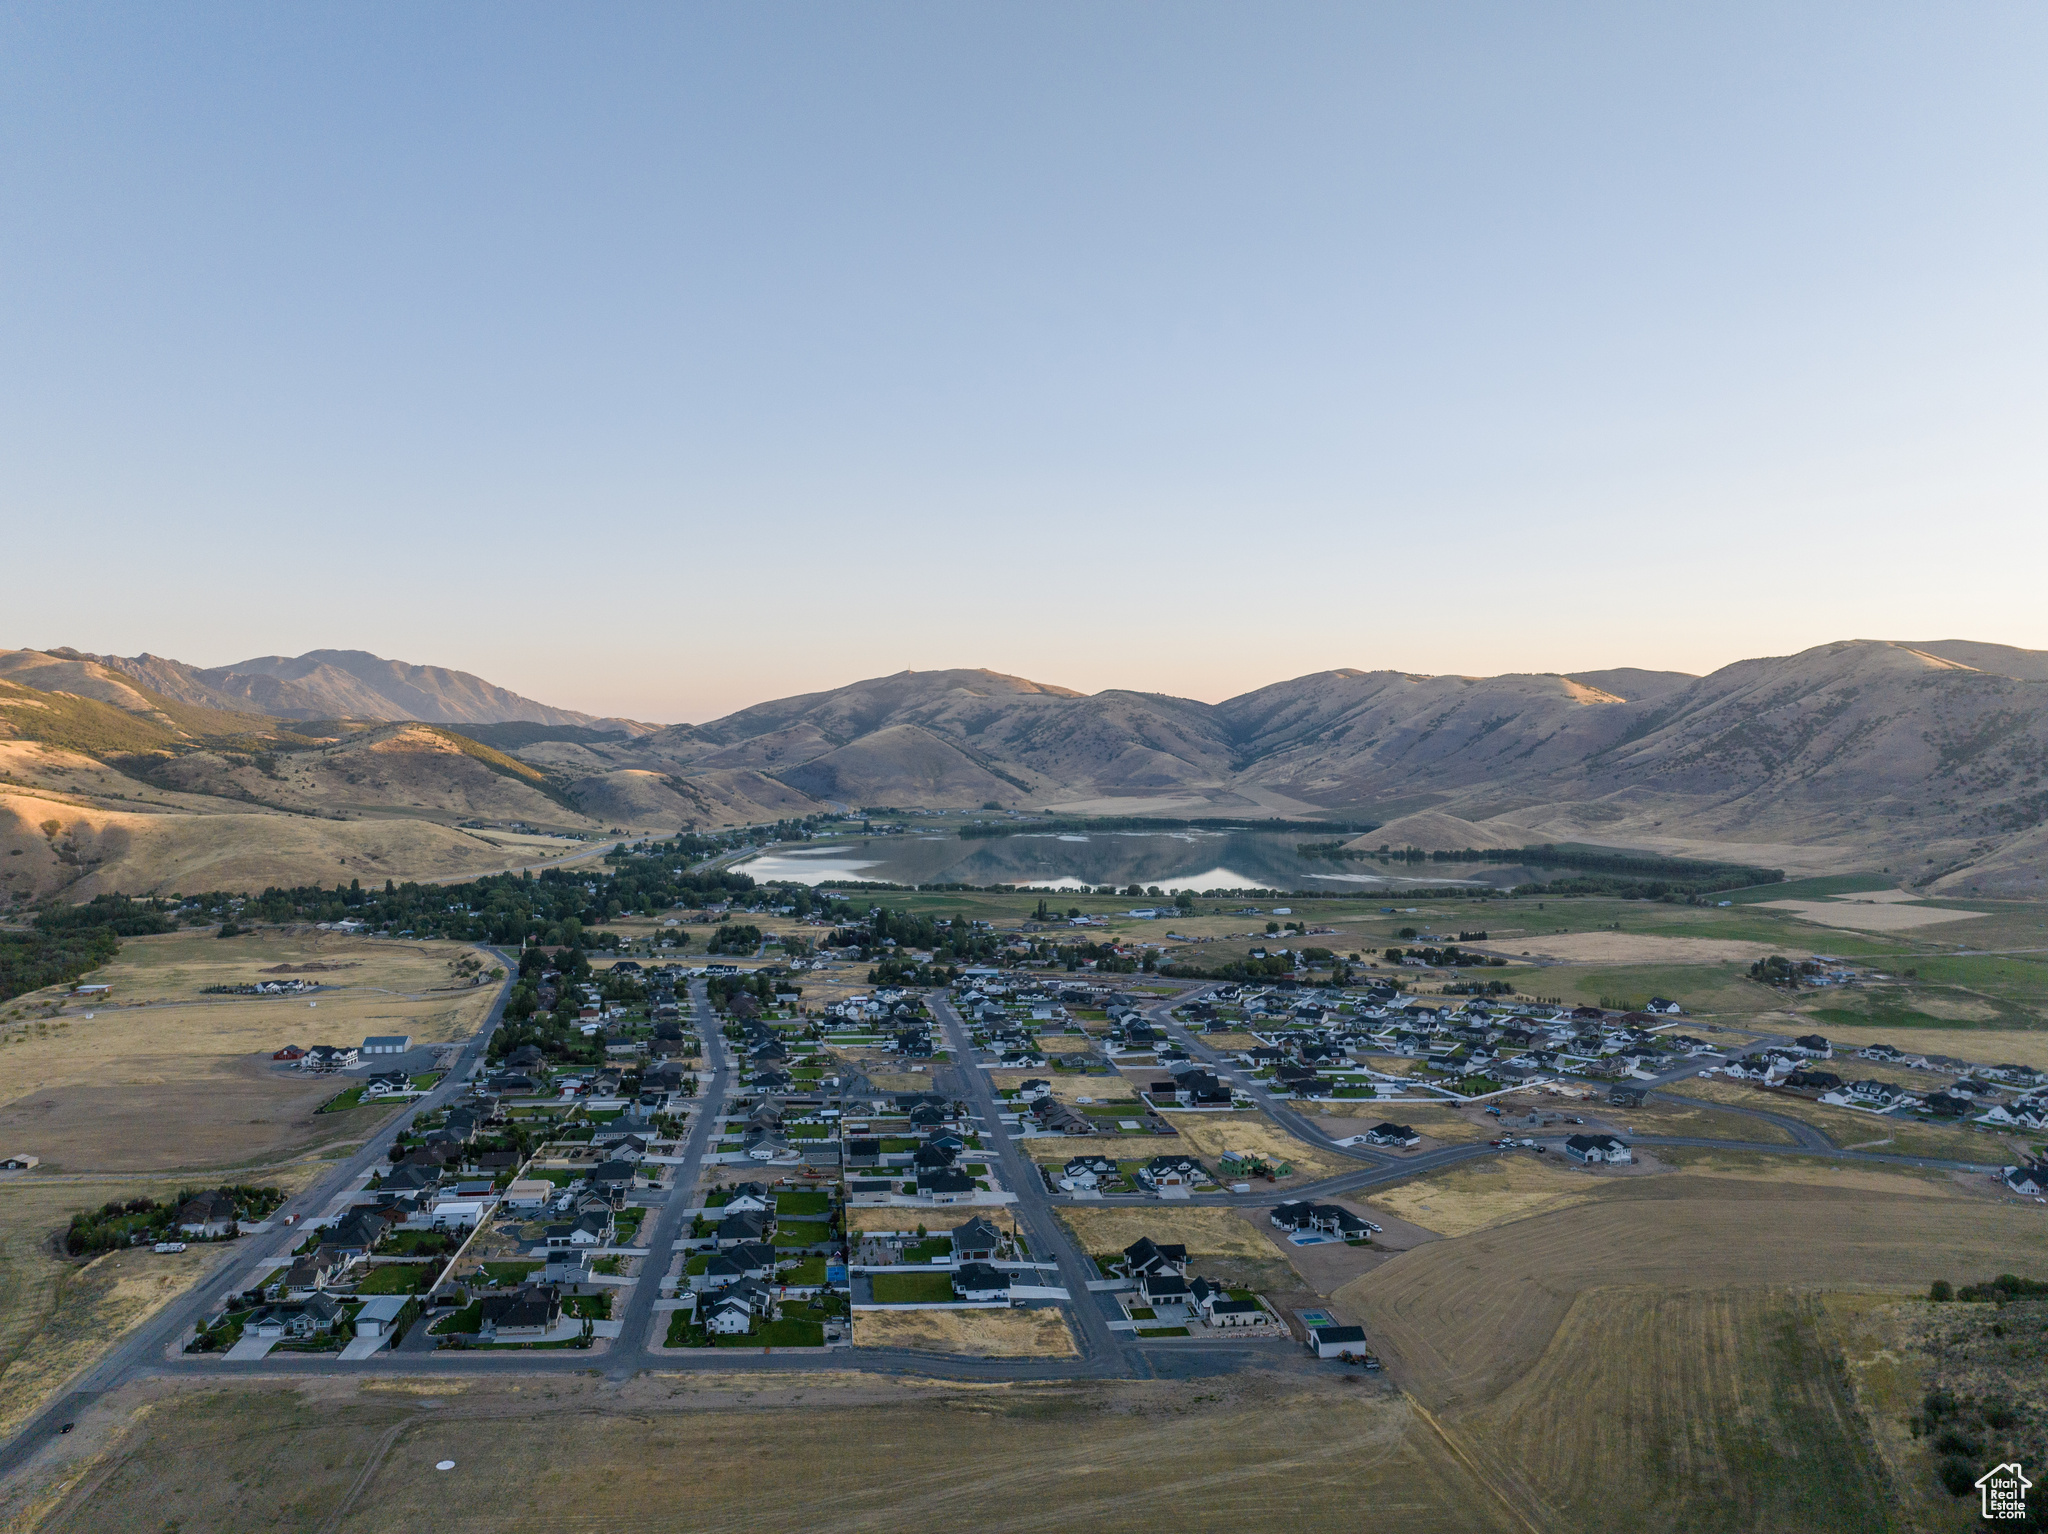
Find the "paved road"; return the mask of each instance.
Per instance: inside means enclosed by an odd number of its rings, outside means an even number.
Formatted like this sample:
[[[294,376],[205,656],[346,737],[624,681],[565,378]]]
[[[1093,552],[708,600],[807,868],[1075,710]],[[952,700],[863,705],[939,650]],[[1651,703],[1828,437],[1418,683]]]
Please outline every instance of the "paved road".
[[[1052,1257],[1058,1264],[1061,1282],[1072,1298],[1071,1313],[1082,1358],[1091,1365],[1117,1360],[1133,1366],[1135,1359],[1108,1326],[1107,1316],[1086,1287],[1093,1275],[1090,1264],[1053,1213],[1041,1174],[1001,1124],[999,1107],[988,1074],[976,1064],[969,1031],[947,997],[934,992],[927,1002],[946,1033],[958,1074],[965,1082],[966,1096],[982,1119],[984,1144],[995,1146],[1005,1185],[1018,1195],[1012,1211],[1027,1235],[1034,1258]],[[1143,1372],[1129,1367],[1118,1372]]]
[[[645,1221],[641,1243],[650,1250],[643,1262],[639,1281],[632,1286],[620,1316],[623,1329],[604,1354],[604,1371],[609,1377],[624,1378],[654,1360],[648,1349],[665,1343],[668,1314],[652,1308],[660,1295],[660,1278],[667,1272],[686,1211],[696,1203],[694,1191],[707,1154],[715,1142],[717,1121],[732,1079],[721,1034],[711,1007],[706,984],[701,978],[689,988],[698,1030],[703,1040],[705,1071],[692,1110],[692,1125],[685,1139],[682,1162],[674,1168],[667,1195],[657,1212]]]
[[[517,958],[495,949],[507,973],[482,1027],[462,1049],[453,1066],[431,1092],[375,1132],[358,1151],[304,1191],[286,1202],[271,1218],[279,1222],[288,1213],[299,1217],[292,1227],[282,1226],[234,1246],[222,1265],[127,1336],[55,1398],[0,1450],[0,1475],[12,1470],[84,1407],[131,1375],[163,1366],[166,1353],[207,1313],[260,1269],[283,1261],[304,1238],[306,1219],[323,1215],[331,1203],[359,1186],[372,1168],[387,1164],[387,1153],[396,1136],[417,1118],[446,1106],[466,1090],[472,1068],[483,1059],[490,1035],[498,1027],[517,972]]]
[[[302,1236],[296,1229],[277,1231],[240,1246],[224,1266],[113,1349],[0,1449],[0,1475],[12,1472],[84,1408],[127,1379],[145,1375],[223,1379],[350,1371],[366,1375],[506,1376],[587,1372],[596,1358],[610,1378],[646,1369],[744,1371],[864,1370],[971,1380],[1040,1380],[1097,1377],[1205,1378],[1249,1365],[1311,1368],[1298,1349],[1274,1345],[1140,1343],[1109,1331],[1101,1306],[1086,1290],[1090,1266],[1060,1225],[1038,1173],[1003,1128],[989,1078],[973,1062],[967,1029],[945,996],[930,997],[1009,1186],[1019,1193],[1014,1210],[1037,1255],[1051,1255],[1071,1296],[1080,1357],[1072,1359],[972,1359],[905,1349],[761,1353],[722,1349],[656,1355],[665,1314],[652,1307],[733,1076],[701,981],[691,991],[710,1069],[674,1182],[653,1221],[646,1269],[625,1304],[622,1335],[602,1352],[386,1353],[346,1365],[318,1355],[283,1355],[244,1364],[171,1352],[196,1319],[264,1263],[282,1259]],[[1336,1145],[1310,1120],[1261,1094],[1274,1118],[1316,1146],[1361,1162],[1359,1168],[1286,1191],[1291,1198],[1352,1194],[1500,1152],[1484,1142],[1446,1146],[1418,1155],[1385,1154]],[[281,1210],[314,1216],[354,1187],[413,1117],[441,1106],[459,1091],[501,1018],[509,977],[484,1025],[435,1092],[399,1116],[351,1158]],[[1938,1169],[1990,1170],[1974,1164],[1905,1155],[1841,1150],[1812,1124],[1767,1110],[1715,1104],[1714,1108],[1771,1122],[1795,1136],[1794,1144],[1688,1137],[1634,1136],[1635,1143],[1801,1155]],[[1162,1015],[1194,990],[1150,1008],[1197,1057],[1219,1064],[1216,1053]],[[1255,1207],[1274,1201],[1270,1190],[1240,1195],[1220,1192],[1194,1195],[1196,1204]],[[1675,1080],[1699,1068],[1691,1061],[1658,1079]],[[1101,1202],[1151,1202],[1134,1195]]]

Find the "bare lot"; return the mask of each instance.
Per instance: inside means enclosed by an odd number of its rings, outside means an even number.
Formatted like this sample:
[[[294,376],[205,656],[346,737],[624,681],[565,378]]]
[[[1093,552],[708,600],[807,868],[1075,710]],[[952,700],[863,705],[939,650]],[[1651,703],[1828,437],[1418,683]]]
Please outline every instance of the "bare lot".
[[[312,933],[227,940],[192,932],[126,941],[119,957],[93,978],[114,986],[112,1002],[71,1003],[57,1019],[14,1024],[0,1053],[0,1135],[10,1147],[42,1156],[46,1171],[214,1169],[282,1161],[324,1144],[356,1140],[391,1110],[375,1107],[331,1115],[315,1112],[348,1082],[276,1068],[269,1058],[282,1044],[359,1043],[367,1034],[406,1033],[420,1043],[466,1038],[479,1026],[498,990],[492,985],[451,990],[453,960],[473,951],[459,945],[393,945]],[[205,985],[250,982],[285,964],[294,975],[337,987],[315,997],[203,997]]]
[[[854,1318],[854,1340],[856,1347],[912,1349],[959,1355],[1000,1357],[1073,1356],[1077,1351],[1063,1312],[1057,1308],[989,1310],[932,1310],[893,1312],[857,1312]]]
[[[58,1503],[41,1528],[55,1533],[163,1527],[165,1498],[176,1496],[179,1527],[215,1531],[335,1528],[342,1534],[406,1528],[437,1534],[539,1534],[564,1527],[561,1503],[579,1508],[572,1526],[651,1534],[676,1527],[678,1487],[688,1488],[687,1527],[708,1534],[787,1528],[822,1534],[968,1524],[997,1533],[1136,1528],[1172,1505],[1174,1527],[1199,1534],[1271,1527],[1356,1531],[1361,1504],[1419,1534],[1501,1534],[1521,1527],[1401,1400],[1376,1386],[1255,1371],[1201,1382],[966,1386],[833,1375],[649,1376],[617,1386],[565,1375],[409,1392],[335,1382],[134,1389],[101,1407],[50,1466],[17,1487],[3,1513],[19,1528],[37,1501]],[[536,1497],[532,1466],[547,1463],[547,1495]]]
[[[1226,1151],[1255,1154],[1272,1163],[1288,1162],[1295,1174],[1280,1181],[1281,1187],[1328,1176],[1358,1164],[1334,1154],[1320,1150],[1285,1132],[1263,1112],[1167,1113],[1163,1115],[1179,1133],[1177,1143],[1169,1142],[1161,1150],[1185,1150],[1202,1158],[1212,1176],[1218,1175],[1218,1158]]]

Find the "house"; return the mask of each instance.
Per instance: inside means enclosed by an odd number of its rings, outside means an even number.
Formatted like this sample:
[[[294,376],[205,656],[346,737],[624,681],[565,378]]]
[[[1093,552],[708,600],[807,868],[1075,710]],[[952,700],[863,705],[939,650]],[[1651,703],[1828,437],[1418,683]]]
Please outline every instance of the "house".
[[[917,1179],[918,1193],[936,1203],[954,1203],[971,1202],[976,1191],[975,1179],[964,1172],[948,1168],[919,1171]]]
[[[1826,1059],[1832,1058],[1833,1050],[1830,1042],[1824,1035],[1810,1034],[1795,1039],[1794,1044],[1799,1051],[1813,1058]]]
[[[1931,1113],[1940,1117],[1958,1117],[1971,1112],[1975,1106],[1969,1099],[1944,1091],[1931,1094],[1926,1098],[1924,1106]]]
[[[706,1330],[717,1335],[744,1335],[751,1331],[756,1318],[772,1319],[774,1314],[774,1298],[759,1280],[750,1277],[740,1279],[723,1290],[707,1312],[700,1308]]]
[[[1230,1089],[1213,1074],[1202,1070],[1187,1070],[1182,1072],[1168,1088],[1183,1107],[1229,1107],[1233,1101]]]
[[[1661,997],[1652,997],[1644,1010],[1652,1013],[1672,1015],[1678,1015],[1682,1013],[1682,1007],[1677,1002]]]
[[[1138,1291],[1145,1305],[1154,1307],[1176,1305],[1185,1306],[1194,1302],[1189,1280],[1180,1273],[1156,1272],[1139,1276]]]
[[[351,1258],[364,1255],[382,1239],[386,1231],[386,1218],[372,1211],[358,1211],[343,1219],[322,1236],[321,1247],[333,1249],[340,1256]]]
[[[968,1262],[956,1269],[952,1276],[952,1288],[957,1299],[970,1302],[1008,1301],[1011,1281],[1009,1274],[981,1262]]]
[[[527,1283],[508,1293],[486,1295],[480,1302],[480,1336],[487,1341],[540,1340],[552,1330],[561,1319],[561,1293],[556,1285]]]
[[[1324,1359],[1363,1355],[1366,1351],[1366,1334],[1361,1326],[1328,1325],[1309,1329],[1308,1350],[1318,1358]]]
[[[1002,1250],[1004,1238],[1001,1230],[984,1217],[976,1216],[950,1233],[955,1261],[964,1262],[993,1262]]]
[[[740,1244],[763,1241],[773,1235],[774,1215],[758,1210],[743,1210],[724,1215],[712,1234],[717,1248],[723,1249]]]
[[[849,1181],[847,1185],[847,1200],[849,1204],[859,1206],[886,1205],[895,1189],[895,1184],[887,1179],[861,1179]]]
[[[535,1282],[560,1285],[566,1287],[580,1286],[590,1282],[593,1256],[588,1249],[574,1250],[566,1248],[547,1250],[544,1266],[532,1277]]]
[[[588,1185],[596,1191],[618,1197],[631,1189],[637,1170],[633,1162],[614,1158],[604,1162],[592,1169],[587,1176]]]
[[[410,1078],[402,1071],[379,1072],[365,1079],[361,1091],[362,1098],[379,1098],[395,1094],[409,1092],[411,1088]]]
[[[1166,1189],[1187,1189],[1212,1180],[1200,1161],[1192,1157],[1176,1155],[1162,1155],[1151,1158],[1138,1172],[1138,1178],[1147,1187],[1156,1191]]]
[[[409,1035],[367,1036],[360,1048],[360,1054],[365,1056],[405,1054],[411,1047],[411,1040]]]
[[[1612,1135],[1571,1135],[1565,1142],[1566,1152],[1581,1163],[1632,1163],[1632,1153],[1626,1144]]]
[[[2048,1165],[2020,1165],[2003,1168],[2003,1179],[2010,1190],[2025,1197],[2042,1197],[2048,1190]]]
[[[307,1292],[323,1290],[349,1267],[351,1260],[323,1244],[313,1251],[295,1259],[286,1273],[282,1286],[288,1292]]]
[[[598,1208],[584,1211],[572,1222],[547,1226],[545,1234],[546,1246],[551,1249],[604,1246],[610,1243],[615,1232],[615,1223],[609,1209]]]
[[[1421,1136],[1409,1126],[1390,1122],[1382,1122],[1366,1132],[1365,1138],[1368,1144],[1406,1148],[1419,1144]]]
[[[304,1058],[307,1052],[304,1048],[296,1045],[287,1045],[274,1052],[271,1058],[275,1061],[296,1062]]]
[[[1028,1078],[1019,1085],[1016,1092],[1016,1102],[1029,1103],[1049,1095],[1051,1089],[1049,1081],[1037,1078]]]
[[[1895,1063],[1903,1059],[1903,1052],[1895,1047],[1885,1043],[1874,1043],[1857,1050],[1858,1057],[1875,1061]]]
[[[1309,1231],[1332,1235],[1348,1240],[1361,1238],[1380,1231],[1381,1227],[1334,1203],[1295,1200],[1281,1203],[1271,1212],[1270,1221],[1277,1228],[1299,1232]]]
[[[179,1233],[186,1237],[213,1238],[234,1235],[237,1228],[236,1210],[232,1199],[221,1190],[212,1190],[196,1196],[180,1207],[175,1217]]]
[[[1042,1131],[1077,1136],[1096,1134],[1095,1126],[1077,1109],[1050,1097],[1043,1097],[1031,1104],[1031,1113]]]
[[[1265,1310],[1255,1299],[1237,1300],[1224,1298],[1211,1300],[1204,1308],[1208,1324],[1219,1329],[1263,1325],[1267,1322]]]
[[[33,1169],[40,1164],[39,1156],[18,1154],[0,1160],[0,1170],[20,1171]]]
[[[258,1312],[245,1324],[244,1333],[261,1338],[298,1340],[324,1334],[332,1330],[341,1313],[341,1304],[325,1292],[310,1295],[303,1300],[272,1306]]]
[[[748,1212],[769,1213],[774,1209],[776,1201],[775,1196],[764,1183],[756,1182],[745,1182],[735,1186],[729,1199],[722,1207],[726,1214]]]
[[[912,1164],[916,1171],[939,1170],[952,1166],[957,1160],[958,1152],[949,1146],[927,1142],[919,1146],[912,1158]]]
[[[1833,1072],[1799,1069],[1788,1074],[1783,1083],[1787,1088],[1820,1092],[1834,1091],[1842,1086],[1841,1078]]]
[[[320,1072],[329,1072],[345,1069],[357,1064],[358,1054],[357,1048],[316,1044],[306,1051],[299,1063],[299,1068]]]
[[[1861,1102],[1889,1106],[1896,1104],[1904,1094],[1902,1089],[1894,1085],[1874,1079],[1869,1079],[1851,1083],[1846,1089],[1846,1095]]]
[[[779,1256],[777,1249],[768,1243],[743,1243],[708,1256],[703,1272],[690,1277],[690,1287],[702,1291],[721,1292],[745,1278],[764,1282],[775,1272]]]
[[[1186,1247],[1180,1244],[1162,1244],[1154,1242],[1149,1236],[1142,1238],[1123,1249],[1124,1265],[1127,1272],[1134,1278],[1156,1273],[1185,1274],[1188,1258]]]
[[[1107,1181],[1113,1180],[1118,1174],[1118,1164],[1110,1158],[1098,1155],[1085,1155],[1069,1159],[1063,1169],[1062,1185],[1072,1188],[1094,1188]]]

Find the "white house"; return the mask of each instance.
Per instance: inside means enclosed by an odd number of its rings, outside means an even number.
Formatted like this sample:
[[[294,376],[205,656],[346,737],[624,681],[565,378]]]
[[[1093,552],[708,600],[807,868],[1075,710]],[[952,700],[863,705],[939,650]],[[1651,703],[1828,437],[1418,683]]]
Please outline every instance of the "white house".
[[[1626,1144],[1612,1135],[1572,1135],[1565,1141],[1565,1150],[1575,1159],[1583,1163],[1632,1163],[1632,1153]]]

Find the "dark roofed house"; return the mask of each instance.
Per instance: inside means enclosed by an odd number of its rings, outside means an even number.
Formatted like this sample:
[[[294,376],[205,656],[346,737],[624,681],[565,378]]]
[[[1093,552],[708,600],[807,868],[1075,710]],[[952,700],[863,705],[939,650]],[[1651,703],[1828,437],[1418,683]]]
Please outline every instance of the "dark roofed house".
[[[1630,1163],[1633,1155],[1626,1143],[1611,1135],[1572,1135],[1565,1141],[1565,1149],[1574,1159],[1587,1163]]]
[[[991,1262],[999,1255],[1003,1242],[1002,1232],[986,1218],[977,1215],[951,1233],[953,1252],[956,1262]]]
[[[1388,1146],[1411,1147],[1419,1143],[1421,1136],[1409,1126],[1383,1121],[1366,1132],[1365,1138],[1368,1144]]]
[[[969,1262],[957,1268],[952,1276],[952,1287],[957,1298],[963,1301],[979,1302],[1008,1300],[1011,1281],[1010,1275],[985,1263]]]
[[[971,1202],[976,1191],[975,1179],[962,1171],[946,1168],[920,1171],[917,1178],[918,1193],[936,1203],[952,1203]]]
[[[1122,1250],[1127,1270],[1133,1277],[1166,1272],[1184,1274],[1188,1259],[1187,1248],[1181,1244],[1161,1244],[1148,1237],[1142,1237]]]
[[[560,1289],[553,1285],[527,1283],[508,1293],[487,1295],[481,1300],[481,1338],[494,1341],[537,1340],[545,1336],[561,1318]]]
[[[718,1224],[714,1232],[715,1244],[721,1249],[740,1244],[762,1241],[772,1233],[774,1222],[773,1216],[761,1210],[742,1210],[726,1215]]]
[[[210,1238],[232,1235],[238,1229],[234,1201],[222,1190],[211,1190],[194,1197],[178,1209],[176,1220],[180,1234],[193,1237]]]
[[[1183,1155],[1162,1155],[1151,1158],[1138,1172],[1138,1177],[1146,1186],[1155,1190],[1168,1189],[1186,1189],[1211,1180],[1206,1170],[1197,1158]]]

